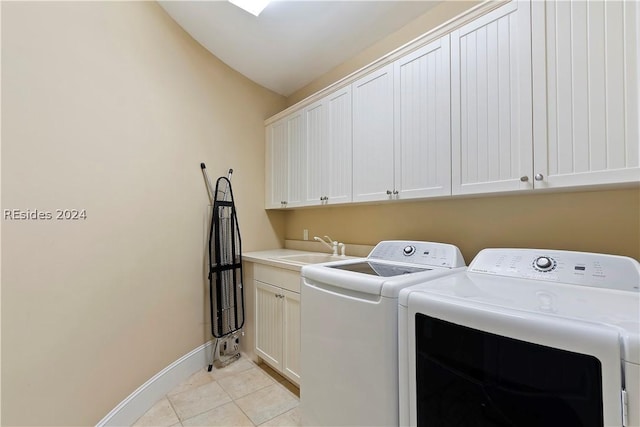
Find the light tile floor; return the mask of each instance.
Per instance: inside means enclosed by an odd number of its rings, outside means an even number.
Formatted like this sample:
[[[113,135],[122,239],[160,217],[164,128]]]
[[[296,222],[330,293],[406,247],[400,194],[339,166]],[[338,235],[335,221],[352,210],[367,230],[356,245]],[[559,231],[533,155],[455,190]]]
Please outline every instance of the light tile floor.
[[[146,426],[167,427],[182,426],[186,427],[197,426],[301,426],[298,408],[299,400],[299,389],[265,364],[256,364],[243,355],[240,359],[221,369],[214,368],[210,374],[205,368],[193,375],[158,402],[137,421],[133,426]]]

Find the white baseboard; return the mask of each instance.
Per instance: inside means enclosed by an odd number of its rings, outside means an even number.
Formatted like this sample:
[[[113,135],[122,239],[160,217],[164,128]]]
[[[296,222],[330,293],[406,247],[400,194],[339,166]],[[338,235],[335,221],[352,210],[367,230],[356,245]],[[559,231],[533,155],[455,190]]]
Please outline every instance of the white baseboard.
[[[150,409],[155,403],[161,399],[173,389],[187,379],[194,373],[208,365],[213,341],[209,341],[173,362],[146,382],[121,402],[102,419],[97,423],[96,427],[121,426],[130,426]]]

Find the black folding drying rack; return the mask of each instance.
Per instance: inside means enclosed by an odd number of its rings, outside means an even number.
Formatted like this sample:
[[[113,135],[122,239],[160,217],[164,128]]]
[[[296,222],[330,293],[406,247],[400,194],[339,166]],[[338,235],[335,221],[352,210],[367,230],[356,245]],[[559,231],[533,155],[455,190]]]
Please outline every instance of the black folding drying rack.
[[[200,164],[205,178],[212,206],[208,248],[209,256],[209,284],[211,327],[212,334],[215,339],[212,360],[207,370],[211,371],[214,363],[218,362],[223,366],[239,358],[239,342],[242,328],[244,324],[244,302],[241,240],[230,178],[234,169],[229,169],[227,177],[219,177],[213,190],[204,162]]]

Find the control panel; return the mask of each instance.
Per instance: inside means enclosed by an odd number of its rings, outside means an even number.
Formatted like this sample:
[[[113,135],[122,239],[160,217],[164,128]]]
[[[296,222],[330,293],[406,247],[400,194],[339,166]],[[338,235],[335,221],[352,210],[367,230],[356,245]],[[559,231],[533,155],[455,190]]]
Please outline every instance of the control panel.
[[[608,288],[636,292],[640,292],[640,264],[636,260],[627,257],[611,255],[568,251],[528,249],[484,249],[475,258],[469,266],[469,272],[527,279],[531,279],[586,286]]]
[[[375,247],[369,255],[368,259],[414,264],[418,266],[435,266],[453,268],[464,267],[465,263],[461,253],[457,247],[453,245],[440,243],[415,241],[382,241]]]
[[[533,261],[532,265],[535,270],[542,272],[549,272],[555,269],[558,263],[553,258],[546,256],[539,256]]]

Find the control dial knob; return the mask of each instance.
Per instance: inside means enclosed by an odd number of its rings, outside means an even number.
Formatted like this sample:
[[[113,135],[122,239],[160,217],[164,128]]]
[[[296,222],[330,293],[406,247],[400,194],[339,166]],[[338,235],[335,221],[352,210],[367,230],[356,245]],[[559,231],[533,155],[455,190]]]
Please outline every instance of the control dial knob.
[[[543,272],[547,272],[553,270],[556,266],[556,262],[552,258],[543,256],[540,256],[534,260],[533,265],[536,270]]]
[[[405,256],[409,256],[415,253],[416,248],[414,246],[408,245],[410,246],[405,246],[403,249],[403,253]]]

